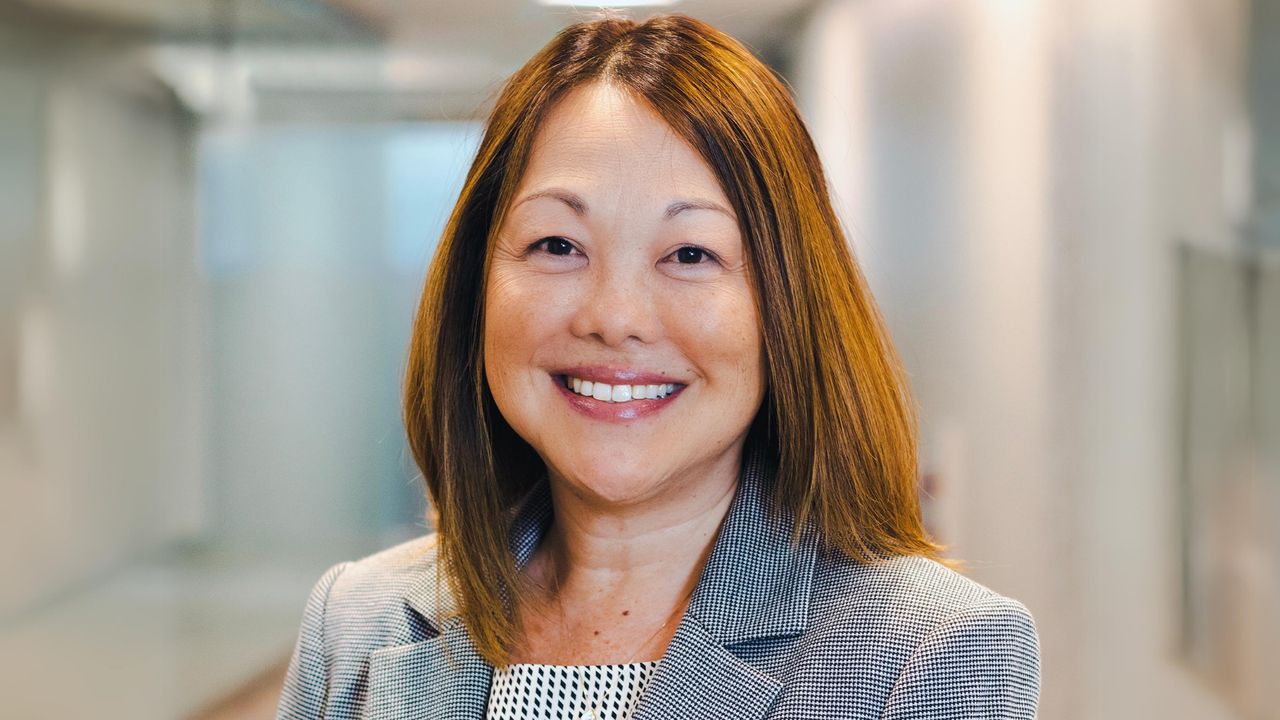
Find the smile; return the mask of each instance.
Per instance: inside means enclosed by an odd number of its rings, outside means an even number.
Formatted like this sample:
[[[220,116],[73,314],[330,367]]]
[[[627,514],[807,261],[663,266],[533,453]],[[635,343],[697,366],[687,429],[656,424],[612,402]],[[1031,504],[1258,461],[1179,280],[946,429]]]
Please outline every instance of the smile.
[[[610,384],[585,380],[564,374],[554,374],[550,378],[559,395],[564,398],[573,410],[595,420],[617,423],[627,423],[651,416],[664,410],[679,398],[686,386],[678,383],[629,385],[625,384]]]
[[[662,399],[674,392],[676,385],[672,383],[660,384],[638,384],[634,385],[622,384],[612,385],[564,375],[566,388],[580,395],[593,398],[603,402],[621,403],[649,399]]]

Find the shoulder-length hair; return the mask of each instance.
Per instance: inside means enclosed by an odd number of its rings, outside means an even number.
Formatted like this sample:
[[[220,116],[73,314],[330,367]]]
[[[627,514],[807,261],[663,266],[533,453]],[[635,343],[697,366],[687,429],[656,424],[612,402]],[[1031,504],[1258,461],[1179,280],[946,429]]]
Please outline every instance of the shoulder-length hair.
[[[765,446],[775,468],[774,501],[796,515],[796,529],[813,522],[825,541],[862,563],[904,554],[926,555],[958,569],[922,526],[917,489],[916,418],[904,371],[830,201],[819,157],[785,83],[737,40],[684,14],[665,14],[641,23],[614,15],[566,27],[506,82],[488,119],[483,138],[429,268],[413,328],[404,384],[404,418],[409,444],[434,506],[441,567],[478,652],[494,665],[503,665],[519,627],[511,604],[525,589],[508,547],[511,504],[543,476],[545,463],[502,419],[485,380],[482,343],[483,303],[490,249],[525,168],[540,119],[566,91],[589,82],[613,83],[647,102],[710,166],[738,216],[761,326],[767,389],[746,442]]]

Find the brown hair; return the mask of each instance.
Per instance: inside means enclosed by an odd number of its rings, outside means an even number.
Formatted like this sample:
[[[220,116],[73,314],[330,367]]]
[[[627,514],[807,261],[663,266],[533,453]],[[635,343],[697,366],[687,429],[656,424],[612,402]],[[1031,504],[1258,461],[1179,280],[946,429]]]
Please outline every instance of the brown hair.
[[[797,516],[797,529],[814,522],[825,541],[864,563],[903,553],[929,556],[959,570],[922,526],[917,489],[916,416],[903,369],[831,204],[820,161],[786,84],[739,42],[701,21],[682,14],[664,14],[641,23],[611,15],[566,27],[506,82],[489,117],[482,140],[430,266],[412,332],[404,388],[404,417],[409,444],[435,507],[441,565],[476,648],[491,664],[502,665],[518,630],[511,603],[525,590],[508,548],[509,508],[546,471],[543,461],[502,419],[485,381],[482,354],[483,301],[489,251],[523,173],[541,117],[565,91],[592,81],[610,82],[642,98],[711,166],[738,216],[761,324],[767,390],[746,442],[764,445],[777,469],[774,501]]]

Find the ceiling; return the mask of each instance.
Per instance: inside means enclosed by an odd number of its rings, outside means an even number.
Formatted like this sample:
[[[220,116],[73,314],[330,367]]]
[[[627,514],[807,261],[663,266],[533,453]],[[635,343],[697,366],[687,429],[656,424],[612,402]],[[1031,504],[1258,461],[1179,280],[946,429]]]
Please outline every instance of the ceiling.
[[[344,16],[338,7],[318,0],[0,0],[0,7],[8,12],[0,16],[0,23],[6,18],[27,19],[79,28],[95,28],[143,37],[170,40],[210,40],[224,37],[231,26],[238,29],[238,35],[257,39],[282,41],[326,40],[338,37],[370,37],[374,29],[361,27],[359,18]]]
[[[409,2],[390,0],[328,0],[328,5],[383,31],[393,44],[414,47],[429,47],[461,52],[481,52],[504,64],[517,66],[531,55],[565,25],[597,14],[594,8],[551,8],[526,0],[468,0],[464,2]],[[707,21],[738,38],[759,51],[777,41],[776,33],[810,4],[806,0],[683,0],[672,5],[658,8],[633,8],[625,12],[639,19],[656,12],[683,12]]]
[[[595,8],[546,7],[529,0],[2,0],[0,8],[53,23],[108,29],[141,38],[153,51],[156,74],[198,113],[218,106],[227,82],[215,75],[233,76],[253,102],[235,101],[237,108],[252,105],[257,121],[313,119],[357,121],[479,117],[499,84],[567,24],[596,15]],[[786,39],[805,14],[812,0],[683,0],[670,6],[629,8],[623,12],[639,20],[655,12],[682,12],[703,19],[741,40],[768,63],[785,63]]]

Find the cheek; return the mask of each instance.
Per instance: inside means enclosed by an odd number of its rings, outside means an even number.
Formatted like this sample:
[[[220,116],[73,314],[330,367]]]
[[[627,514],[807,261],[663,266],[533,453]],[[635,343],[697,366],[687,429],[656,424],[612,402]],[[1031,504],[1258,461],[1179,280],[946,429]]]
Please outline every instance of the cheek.
[[[530,307],[520,301],[520,287],[503,274],[495,272],[488,283],[485,298],[485,311],[483,335],[485,372],[489,387],[495,401],[504,414],[511,411],[510,397],[517,394],[507,390],[514,378],[514,374],[527,358],[530,339],[523,336],[524,329],[532,327]]]
[[[676,298],[673,304],[683,308],[672,313],[673,321],[680,330],[680,342],[690,360],[712,385],[752,398],[761,394],[763,385],[762,346],[756,310],[749,289],[744,286],[731,286],[697,294],[697,298]],[[687,312],[688,307],[700,308],[699,312]]]
[[[538,351],[551,345],[552,337],[563,324],[563,318],[557,316],[568,304],[552,284],[520,272],[517,268],[505,268],[495,264],[488,280],[485,297],[485,316],[483,332],[484,361],[491,388],[496,397],[502,390],[501,383],[527,378],[529,372],[537,371]]]
[[[510,340],[518,340],[511,332],[528,325],[533,313],[532,307],[522,299],[525,291],[522,285],[514,280],[509,273],[495,271],[491,275],[487,284],[485,303],[484,337],[486,349],[493,350],[486,355],[499,356]]]

